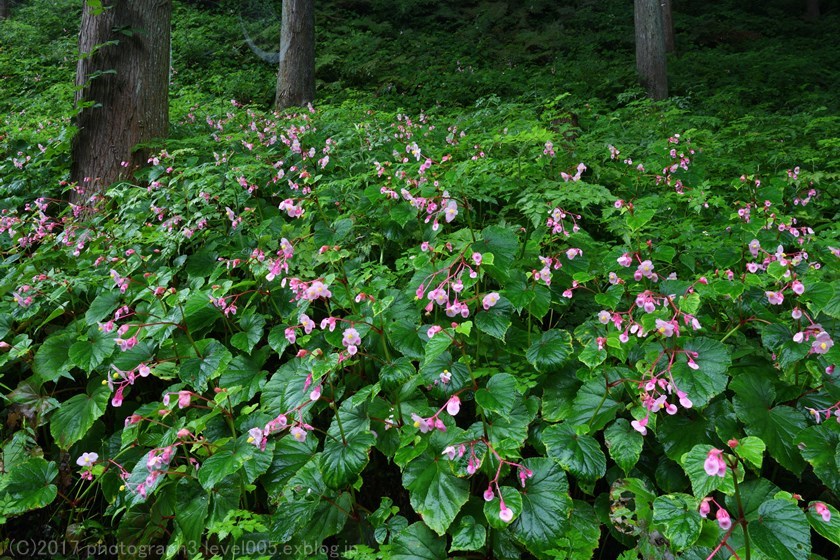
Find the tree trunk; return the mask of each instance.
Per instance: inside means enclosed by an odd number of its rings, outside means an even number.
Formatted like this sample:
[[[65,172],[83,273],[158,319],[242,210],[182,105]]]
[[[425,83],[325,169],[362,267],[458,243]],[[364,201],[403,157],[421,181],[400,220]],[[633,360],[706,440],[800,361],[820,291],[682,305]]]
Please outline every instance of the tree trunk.
[[[9,14],[9,8],[10,0],[0,0],[0,20],[8,18]]]
[[[820,0],[806,0],[806,9],[804,17],[807,21],[815,21],[819,19],[820,15]]]
[[[635,0],[634,16],[636,51],[636,63],[641,85],[646,89],[648,96],[655,100],[665,99],[668,95],[667,72],[667,64],[662,10],[660,6],[660,0]]]
[[[154,138],[166,136],[168,128],[168,88],[170,49],[171,0],[110,0],[102,2],[105,11],[97,15],[86,2],[83,12],[79,42],[80,59],[77,65],[76,122],[78,133],[73,139],[71,177],[78,184],[75,202],[85,200],[92,194],[100,192],[135,168],[146,164],[147,152],[133,148]]]
[[[671,0],[661,0],[661,3],[664,31],[665,49],[667,53],[675,53],[675,38],[672,14],[672,4]]]
[[[296,106],[301,106],[313,100],[315,95],[315,39],[314,0],[283,0],[279,65],[275,105],[278,110]]]

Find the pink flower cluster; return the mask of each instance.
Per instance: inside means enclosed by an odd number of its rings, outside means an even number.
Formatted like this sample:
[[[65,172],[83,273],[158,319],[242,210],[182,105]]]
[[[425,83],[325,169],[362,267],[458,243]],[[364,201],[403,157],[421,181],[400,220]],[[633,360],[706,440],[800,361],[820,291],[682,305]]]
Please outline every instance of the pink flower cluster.
[[[722,507],[711,497],[706,497],[701,502],[699,508],[699,513],[701,517],[706,518],[711,511],[711,504],[714,503],[718,507],[715,517],[721,530],[727,531],[731,528],[732,524],[731,518],[728,512]]]
[[[415,427],[419,429],[421,433],[427,433],[433,430],[446,431],[446,427],[439,415],[445,410],[452,416],[457,415],[460,410],[461,401],[457,395],[453,395],[435,414],[427,418],[422,417],[415,413],[411,413],[411,418]]]
[[[151,370],[145,363],[141,363],[133,369],[129,371],[122,371],[111,365],[115,372],[102,384],[107,384],[114,393],[111,402],[112,406],[119,407],[122,405],[124,398],[124,391],[127,386],[133,385],[138,377],[144,378],[150,376]]]

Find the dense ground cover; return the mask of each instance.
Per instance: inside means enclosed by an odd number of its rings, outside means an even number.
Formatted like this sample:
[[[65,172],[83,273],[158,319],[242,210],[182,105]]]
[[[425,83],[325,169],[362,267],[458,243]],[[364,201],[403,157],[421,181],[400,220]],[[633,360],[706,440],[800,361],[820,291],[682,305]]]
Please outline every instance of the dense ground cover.
[[[542,558],[836,558],[840,535],[840,385],[836,371],[840,315],[838,63],[829,41],[838,15],[805,24],[776,2],[746,14],[726,5],[676,4],[680,55],[671,59],[672,100],[653,104],[634,83],[631,18],[624,3],[500,3],[334,2],[319,8],[319,102],[294,114],[272,114],[273,69],[256,60],[239,37],[237,15],[229,6],[175,6],[171,138],[153,146],[154,156],[133,181],[116,185],[85,209],[66,203],[76,9],[33,0],[0,25],[3,127],[0,137],[0,346],[4,404],[0,514],[11,554],[82,558],[88,553],[184,557],[344,556],[351,558],[537,557]]]

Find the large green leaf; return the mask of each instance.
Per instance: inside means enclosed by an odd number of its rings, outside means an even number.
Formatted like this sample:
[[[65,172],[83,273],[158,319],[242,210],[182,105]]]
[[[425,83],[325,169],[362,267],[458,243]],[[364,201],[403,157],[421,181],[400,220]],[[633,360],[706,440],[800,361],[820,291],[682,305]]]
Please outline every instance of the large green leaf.
[[[178,506],[175,512],[175,520],[183,535],[185,545],[190,554],[195,554],[199,546],[204,530],[207,525],[207,519],[210,497],[208,492],[204,489],[192,478],[182,478],[177,484],[177,500]]]
[[[211,490],[227,477],[243,469],[249,482],[253,482],[257,477],[267,471],[272,462],[274,442],[270,441],[264,451],[247,442],[248,436],[244,435],[236,439],[228,441],[211,456],[203,462],[198,472],[198,480],[205,489]]]
[[[85,314],[85,320],[88,325],[94,325],[101,321],[110,315],[116,308],[122,294],[116,291],[107,291],[99,294],[90,304]]]
[[[533,476],[526,480],[525,487],[522,491],[522,512],[512,525],[513,534],[530,551],[535,553],[553,548],[559,539],[563,537],[568,527],[572,503],[568,493],[568,483],[565,473],[555,461],[545,458],[529,458],[522,463],[533,472]]]
[[[834,492],[840,494],[840,470],[836,461],[837,454],[840,453],[840,423],[829,421],[821,425],[810,426],[801,432],[796,438],[795,443],[804,458],[813,468],[816,475]]]
[[[106,386],[97,386],[91,395],[84,394],[74,396],[60,406],[50,418],[50,431],[60,448],[67,449],[85,436],[95,421],[103,415],[107,407],[110,395],[110,389]]]
[[[606,469],[606,459],[597,440],[588,435],[578,435],[573,427],[567,424],[558,424],[547,427],[542,434],[542,440],[547,449],[549,457],[556,459],[561,466],[579,478],[588,481],[593,481],[604,476]]]
[[[724,391],[728,381],[727,370],[731,362],[729,354],[725,346],[716,340],[697,336],[686,341],[683,346],[685,351],[698,353],[694,360],[699,367],[695,370],[688,367],[686,359],[681,356],[673,365],[671,370],[676,386],[687,394],[696,407],[703,407],[715,396]]]
[[[504,415],[509,414],[520,395],[516,388],[516,380],[512,375],[505,373],[497,373],[487,383],[486,388],[479,389],[475,394],[475,401],[486,411]]]
[[[623,418],[619,418],[605,430],[604,435],[607,448],[610,455],[620,468],[628,475],[638,461],[644,444],[644,438],[640,433],[632,428],[629,421]]]
[[[231,345],[244,352],[250,354],[255,346],[261,339],[266,321],[262,315],[252,313],[241,318],[239,322],[239,327],[242,331],[234,334],[230,340]]]
[[[595,379],[584,384],[577,392],[574,398],[570,413],[565,422],[573,426],[588,425],[591,432],[600,430],[615,417],[618,412],[623,408],[623,404],[615,399],[620,393],[619,389],[607,387],[604,379]]]
[[[773,406],[775,399],[775,390],[770,379],[761,372],[751,371],[742,374],[735,378],[729,386],[736,394],[732,401],[738,418],[745,424],[746,434],[758,437],[764,441],[771,456],[784,467],[796,474],[800,474],[804,468],[805,464],[797,447],[791,444],[797,436],[807,425],[805,415],[786,405]]]
[[[501,503],[497,494],[492,500],[484,502],[483,508],[486,521],[491,528],[499,530],[507,528],[508,523],[500,518]],[[505,502],[506,507],[511,510],[513,516],[512,520],[514,521],[518,518],[522,511],[522,497],[517,489],[507,486],[501,486],[500,489]]]
[[[54,462],[49,462],[39,457],[31,457],[25,461],[17,465],[7,474],[0,479],[0,517],[14,515],[49,505],[57,496],[57,487],[52,483],[58,474],[58,468]]]
[[[369,461],[368,453],[376,440],[372,433],[368,432],[359,431],[346,434],[343,441],[340,434],[338,438],[332,437],[326,438],[323,452],[321,456],[321,467],[324,481],[330,488],[340,488],[355,481]]]
[[[87,340],[81,340],[76,342],[69,347],[68,355],[72,363],[88,373],[105,362],[105,360],[113,354],[116,348],[114,337],[105,336],[98,328],[94,327],[89,330]]]
[[[182,364],[180,370],[180,378],[199,392],[204,392],[207,388],[208,381],[219,377],[232,359],[230,351],[216,340],[201,340],[197,344],[201,352],[201,356],[185,360]]]
[[[437,536],[422,522],[418,522],[409,526],[393,537],[390,558],[394,560],[443,560],[447,559],[446,548],[446,539]]]
[[[766,502],[760,506],[757,519],[748,523],[748,532],[752,544],[761,552],[774,560],[808,560],[811,550],[809,525],[805,515],[794,502],[783,499],[775,499]]]
[[[292,437],[282,437],[276,444],[272,463],[260,480],[270,494],[279,494],[288,481],[315,455],[318,441],[314,438],[308,438],[301,442]]]
[[[733,470],[727,467],[724,477],[707,475],[704,465],[712,446],[700,444],[694,446],[689,452],[683,455],[680,462],[691,483],[693,493],[695,497],[702,498],[716,490],[728,494],[734,493]],[[739,481],[743,479],[743,469],[738,469]]]
[[[69,333],[62,333],[47,338],[41,345],[36,352],[32,367],[39,379],[44,382],[54,382],[60,377],[68,372],[71,366],[69,355],[69,349],[75,340]]]
[[[450,546],[450,552],[461,551],[476,551],[480,550],[484,547],[486,538],[486,530],[484,526],[476,523],[474,517],[468,515],[462,517],[457,527],[452,533],[452,542]]]
[[[827,508],[830,513],[830,518],[828,522],[819,514],[815,511],[814,507],[817,502],[811,502],[808,507],[806,516],[809,523],[816,532],[840,547],[840,511],[830,504],[820,502]]]
[[[535,341],[526,352],[526,358],[537,370],[543,372],[558,368],[566,361],[571,354],[572,350],[572,337],[566,330],[552,329],[544,332],[539,340]]]
[[[469,499],[469,482],[456,476],[453,463],[441,457],[441,451],[445,447],[443,437],[436,431],[432,436],[431,452],[424,453],[410,462],[403,471],[403,484],[408,491],[411,505],[429,527],[439,535],[444,535],[462,507]]]
[[[478,312],[475,317],[476,327],[481,331],[504,342],[505,335],[511,324],[511,315],[513,308],[511,304],[504,298],[500,298],[496,305],[488,310]]]
[[[700,535],[702,527],[702,520],[698,511],[698,499],[685,494],[670,494],[657,497],[653,504],[653,522],[663,528],[663,534],[670,542],[673,548],[678,551],[683,550],[695,543]]]

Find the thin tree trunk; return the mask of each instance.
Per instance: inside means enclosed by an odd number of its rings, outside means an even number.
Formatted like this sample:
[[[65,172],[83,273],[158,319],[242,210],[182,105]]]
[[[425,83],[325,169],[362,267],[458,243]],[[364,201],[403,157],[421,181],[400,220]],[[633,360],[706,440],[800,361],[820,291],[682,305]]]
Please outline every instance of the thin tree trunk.
[[[278,74],[275,105],[278,110],[296,106],[301,106],[313,100],[315,95],[315,43],[314,0],[284,0],[282,7],[282,22]]]
[[[667,65],[663,20],[660,0],[635,0],[634,9],[635,38],[636,46],[636,63],[641,85],[646,89],[648,96],[655,100],[668,98]]]
[[[136,145],[166,135],[168,130],[168,88],[170,49],[171,0],[111,0],[103,3],[105,10],[96,15],[86,2],[83,12],[79,42],[80,59],[77,65],[76,123],[79,133],[73,138],[71,177],[78,185],[75,202],[84,200],[146,163],[147,153],[143,150],[134,150]]]
[[[804,16],[805,19],[809,21],[815,21],[819,19],[820,15],[820,0],[806,0],[806,10]]]
[[[665,45],[665,49],[667,53],[673,53],[676,51],[675,46],[675,38],[672,14],[672,4],[671,0],[661,0],[661,4],[663,21]]]
[[[0,21],[9,17],[9,8],[10,0],[0,0]]]

